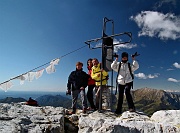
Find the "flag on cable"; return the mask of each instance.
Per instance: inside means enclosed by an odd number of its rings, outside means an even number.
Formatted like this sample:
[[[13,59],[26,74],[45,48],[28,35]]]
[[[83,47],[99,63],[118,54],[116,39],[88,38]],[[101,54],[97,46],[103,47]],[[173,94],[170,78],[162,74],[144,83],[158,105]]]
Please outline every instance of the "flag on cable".
[[[46,68],[46,72],[49,74],[53,73],[57,70],[55,70],[55,65],[58,65],[60,60],[58,57],[57,59],[55,59],[51,61],[49,66]]]
[[[36,75],[36,72],[28,72],[26,73],[21,75],[16,78],[16,79],[20,79],[20,84],[23,85],[25,80],[28,80],[29,82],[33,82],[32,81]]]
[[[18,79],[20,80],[20,82],[21,85],[24,84],[24,81],[27,80],[30,82],[35,78],[37,79],[41,77],[44,71],[44,68],[35,72],[34,71],[30,71],[26,73],[20,75],[14,78],[13,78],[6,82],[2,84],[0,84],[0,88],[6,92],[7,92],[7,90],[13,86],[13,83],[9,81],[11,80]],[[50,65],[46,68],[46,72],[49,74],[53,73],[57,70],[55,70],[55,65],[58,65],[60,60],[61,59],[57,58],[53,60],[51,60]]]
[[[13,83],[9,81],[7,82],[6,82],[0,85],[0,88],[6,92],[7,92],[7,90],[13,86]]]
[[[20,79],[20,85],[23,85],[25,80],[26,80],[25,76],[23,76],[26,74],[21,75],[14,79]]]
[[[37,71],[36,72],[36,76],[35,74],[36,79],[40,78],[42,75],[44,71],[44,69],[42,69]]]
[[[37,79],[41,77],[44,71],[44,69],[40,69],[42,70],[39,70],[35,72],[28,72],[17,77],[16,79],[20,79],[20,84],[23,85],[25,80],[28,80],[29,82],[33,82],[31,81],[35,78],[34,77]],[[53,73],[54,71],[55,73],[55,65],[58,65],[60,60],[59,58],[53,60],[49,63],[51,64],[46,68],[46,72],[49,74]]]

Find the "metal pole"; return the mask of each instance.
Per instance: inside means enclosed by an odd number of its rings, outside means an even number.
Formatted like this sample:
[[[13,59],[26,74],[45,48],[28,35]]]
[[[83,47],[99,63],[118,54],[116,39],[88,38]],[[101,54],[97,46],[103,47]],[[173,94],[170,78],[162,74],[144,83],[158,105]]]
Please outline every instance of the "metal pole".
[[[102,70],[101,72],[101,78],[100,91],[99,104],[99,111],[103,110],[102,109]],[[104,69],[104,42],[102,39],[102,44],[101,55],[102,53],[101,58],[101,70]],[[104,37],[104,32],[106,28],[105,23],[105,18],[103,18],[103,24],[102,37]]]
[[[106,23],[110,21],[112,22],[112,36],[114,33],[114,24],[113,20],[109,20],[109,19],[105,17],[103,20],[103,24],[102,37],[102,60],[101,69],[105,70],[104,69],[105,67],[104,64],[105,66],[104,58],[105,60],[104,54],[105,52],[104,49],[105,51],[104,47],[105,49],[104,40],[105,39],[107,35],[105,34],[106,28]],[[102,70],[101,73],[101,82],[100,91],[99,106],[99,111],[103,110],[102,109],[102,85],[103,87],[102,82]],[[110,101],[111,111],[112,109],[112,101],[113,87],[113,71],[112,69],[111,84],[111,92]],[[111,46],[112,48],[112,55],[113,55],[113,46]],[[113,56],[112,56],[112,60],[113,60]]]
[[[110,106],[111,112],[113,110],[112,106],[113,106],[112,102],[113,104],[113,69],[110,71],[112,71],[111,74],[111,88],[110,101]],[[114,21],[112,21],[112,36],[114,33]],[[112,56],[114,53],[114,46],[112,46]],[[112,57],[112,62],[113,60],[113,55]],[[113,38],[112,37],[112,39],[113,39]]]

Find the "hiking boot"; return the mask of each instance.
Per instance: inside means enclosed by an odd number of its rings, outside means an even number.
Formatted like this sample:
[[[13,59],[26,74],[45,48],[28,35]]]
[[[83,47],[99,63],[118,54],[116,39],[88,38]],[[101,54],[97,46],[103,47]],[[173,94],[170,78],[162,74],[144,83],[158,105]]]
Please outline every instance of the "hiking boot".
[[[96,111],[98,109],[95,107],[93,108],[89,107],[88,106],[87,111]]]
[[[122,112],[117,110],[116,109],[115,114],[119,115],[123,113]]]
[[[92,108],[90,107],[88,107],[87,110],[92,110]]]
[[[95,110],[96,112],[97,108],[92,108],[94,112]]]
[[[131,109],[133,108],[129,109],[129,112],[135,112],[135,109]]]
[[[85,107],[82,111],[82,113],[86,113],[87,109]]]
[[[77,112],[75,111],[69,111],[65,114],[70,115],[75,114]]]

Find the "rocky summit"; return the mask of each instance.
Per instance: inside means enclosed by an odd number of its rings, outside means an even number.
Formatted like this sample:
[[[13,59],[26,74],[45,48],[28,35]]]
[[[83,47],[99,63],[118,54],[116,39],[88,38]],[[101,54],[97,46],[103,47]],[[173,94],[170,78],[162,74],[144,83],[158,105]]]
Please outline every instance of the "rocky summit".
[[[0,133],[78,133],[109,133],[180,133],[180,110],[163,110],[155,112],[151,117],[139,112],[131,112],[127,111],[120,115],[116,115],[109,111],[105,110],[100,113],[98,111],[92,112],[89,111],[87,114],[84,114],[79,111],[75,114],[71,115],[66,115],[67,109],[60,107],[54,107],[50,106],[38,107],[24,105],[24,103],[13,103],[9,104],[1,103],[0,106]]]
[[[1,102],[0,107],[0,133],[50,133],[48,132],[57,133],[63,133],[64,131],[64,109],[61,107],[57,107],[55,108],[50,106],[42,107],[37,107],[25,105],[22,104],[24,103],[20,103],[2,104]]]
[[[179,133],[180,131],[180,120],[179,122],[180,116],[180,110],[169,110],[167,111],[159,111],[155,113],[154,113],[152,117],[147,116],[142,113],[133,112],[133,113],[128,111],[123,113],[121,116],[117,116],[110,112],[106,112],[102,113],[95,112],[87,116],[81,116],[79,120],[79,133],[92,132],[92,133],[96,132],[101,133],[107,132],[105,133]]]

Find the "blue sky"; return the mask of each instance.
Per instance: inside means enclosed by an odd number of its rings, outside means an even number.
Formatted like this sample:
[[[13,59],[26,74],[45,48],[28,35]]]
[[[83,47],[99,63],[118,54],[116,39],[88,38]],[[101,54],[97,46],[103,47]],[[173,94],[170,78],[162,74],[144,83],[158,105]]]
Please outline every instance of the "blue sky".
[[[54,59],[61,57],[74,50],[86,45],[84,42],[91,39],[102,37],[103,18],[106,17],[114,20],[115,27],[114,30],[115,34],[126,32],[132,32],[132,43],[125,45],[119,45],[117,48],[117,53],[120,54],[125,51],[132,55],[136,51],[141,54],[137,59],[139,61],[140,67],[135,73],[135,79],[134,88],[136,89],[145,87],[168,90],[180,90],[180,16],[180,1],[176,0],[161,0],[157,1],[147,0],[110,0],[53,0],[1,0],[0,3],[0,54],[1,52],[0,61],[0,81],[1,83],[31,70],[37,67],[49,62]],[[25,81],[23,85],[20,85],[19,80],[13,80],[9,81],[14,85],[7,91],[65,91],[66,89],[67,78],[71,71],[75,70],[75,64],[78,60],[84,63],[84,71],[87,71],[86,66],[87,59],[96,57],[101,61],[101,49],[91,50],[87,47],[81,49],[60,59],[59,64],[55,66],[56,72],[48,75],[45,70],[43,74],[39,79],[35,79],[31,82]],[[120,37],[115,37],[114,42],[124,40]],[[45,68],[49,65],[46,65],[36,70]],[[111,33],[107,30],[108,34]],[[97,44],[91,44],[96,46]]]

